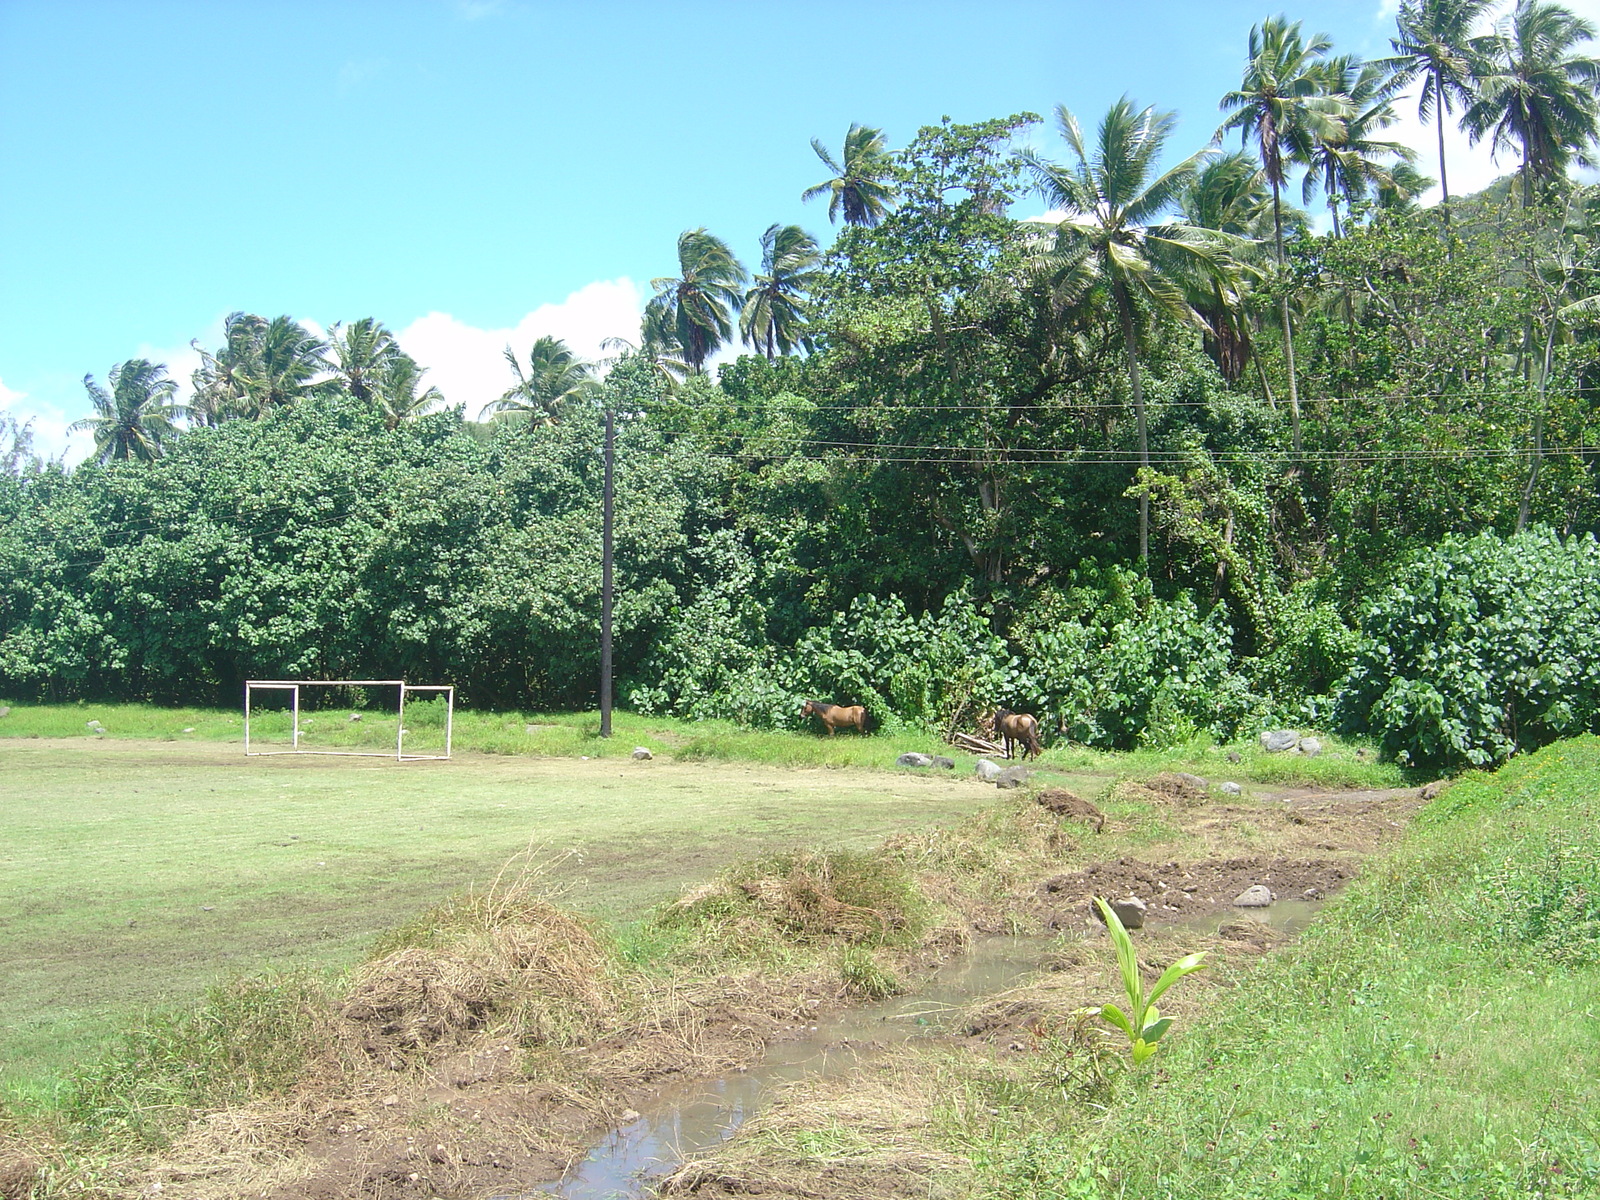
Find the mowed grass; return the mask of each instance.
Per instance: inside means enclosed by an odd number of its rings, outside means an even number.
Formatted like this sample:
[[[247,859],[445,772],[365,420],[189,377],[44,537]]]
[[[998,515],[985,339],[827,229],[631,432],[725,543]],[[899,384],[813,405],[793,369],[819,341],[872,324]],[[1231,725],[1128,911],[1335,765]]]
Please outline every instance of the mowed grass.
[[[0,738],[0,955],[7,983],[0,993],[0,1084],[10,1096],[44,1098],[58,1076],[151,1006],[190,1002],[219,977],[276,967],[338,970],[355,962],[381,934],[475,883],[486,883],[514,856],[534,846],[570,905],[619,920],[737,860],[783,847],[866,847],[893,832],[953,820],[991,800],[995,792],[963,774],[786,769],[725,762],[460,754],[451,763],[298,756],[248,758],[227,739],[226,714],[138,709],[144,721],[157,712],[177,730],[170,742],[93,736]],[[123,712],[85,706],[86,717],[114,731]],[[598,746],[632,751],[633,737]]]

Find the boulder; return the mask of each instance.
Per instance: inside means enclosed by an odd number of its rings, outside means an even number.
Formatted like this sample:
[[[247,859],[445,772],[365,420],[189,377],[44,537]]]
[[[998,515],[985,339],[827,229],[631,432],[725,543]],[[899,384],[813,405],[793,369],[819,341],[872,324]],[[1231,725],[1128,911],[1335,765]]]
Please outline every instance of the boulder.
[[[1230,764],[1237,764],[1242,762],[1242,756],[1238,751],[1230,750],[1227,754],[1227,759]]]
[[[896,765],[906,767],[925,768],[933,766],[933,758],[928,755],[916,752],[908,752],[897,757]]]
[[[653,754],[648,748],[641,746],[636,746],[632,752],[632,759],[640,761],[645,761],[653,759]]]
[[[1307,737],[1299,740],[1298,749],[1301,754],[1308,757],[1315,757],[1321,754],[1323,748],[1320,740],[1314,737]]]
[[[1264,731],[1258,736],[1262,748],[1270,753],[1279,753],[1295,749],[1300,744],[1300,738],[1297,731],[1287,730],[1277,730],[1273,731]]]
[[[1219,784],[1219,789],[1225,794],[1232,796],[1238,796],[1242,794],[1242,787],[1239,783],[1231,781],[1226,781]]]
[[[1002,774],[1004,769],[988,759],[979,758],[975,765],[975,771],[979,778],[986,782],[993,782]]]
[[[86,722],[86,728],[92,731],[100,731],[103,727],[97,718]]]
[[[953,770],[956,765],[955,760],[942,756],[933,756],[931,765],[935,768],[940,769]]]
[[[0,706],[0,719],[8,716],[11,710],[9,706]]]
[[[349,716],[349,722],[356,723],[363,721],[363,715],[360,713],[351,713]]]
[[[1269,888],[1263,885],[1253,885],[1236,897],[1232,904],[1241,907],[1266,907],[1271,905],[1275,897]]]
[[[998,788],[1016,788],[1029,779],[1032,773],[1028,768],[1021,766],[1014,766],[1003,769],[993,780]]]
[[[1142,928],[1147,910],[1147,904],[1137,897],[1131,895],[1123,899],[1107,901],[1109,906],[1125,928],[1130,930]],[[1102,924],[1106,923],[1098,905],[1091,902],[1091,907],[1095,916]]]

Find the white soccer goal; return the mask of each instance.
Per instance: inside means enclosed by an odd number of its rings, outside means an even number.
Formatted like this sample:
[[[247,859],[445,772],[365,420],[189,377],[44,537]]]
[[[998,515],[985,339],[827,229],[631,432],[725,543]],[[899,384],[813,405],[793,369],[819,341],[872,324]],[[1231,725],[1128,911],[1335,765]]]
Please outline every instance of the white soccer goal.
[[[318,754],[393,758],[399,761],[450,759],[453,722],[454,687],[449,685],[412,685],[400,680],[246,680],[244,701],[244,741],[246,756],[282,754]],[[396,688],[395,724],[396,728],[394,750],[378,749],[308,746],[306,735],[310,719],[302,722],[302,689],[310,696],[321,696],[317,689]],[[407,733],[405,714],[407,697],[418,693],[442,697],[445,702],[442,753],[408,753],[405,748]],[[252,702],[259,693],[273,694],[281,698],[287,693],[289,722],[287,746],[280,742],[267,743],[268,748],[252,747]],[[352,719],[361,720],[363,713],[352,713]],[[336,710],[318,708],[319,713],[327,714]]]

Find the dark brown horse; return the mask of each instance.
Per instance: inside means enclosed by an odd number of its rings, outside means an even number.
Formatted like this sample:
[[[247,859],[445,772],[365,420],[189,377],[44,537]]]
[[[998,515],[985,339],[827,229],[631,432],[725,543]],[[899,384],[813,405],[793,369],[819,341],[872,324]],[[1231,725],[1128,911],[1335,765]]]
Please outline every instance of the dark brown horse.
[[[853,728],[865,735],[869,730],[869,715],[865,706],[843,706],[808,700],[802,706],[802,717],[817,717],[828,731],[829,736],[833,736],[839,728]]]
[[[1015,713],[999,707],[994,713],[994,726],[996,734],[1002,738],[1007,759],[1013,757],[1015,744],[1020,742],[1023,747],[1022,757],[1024,761],[1031,756],[1036,757],[1041,754],[1038,720],[1031,715]]]

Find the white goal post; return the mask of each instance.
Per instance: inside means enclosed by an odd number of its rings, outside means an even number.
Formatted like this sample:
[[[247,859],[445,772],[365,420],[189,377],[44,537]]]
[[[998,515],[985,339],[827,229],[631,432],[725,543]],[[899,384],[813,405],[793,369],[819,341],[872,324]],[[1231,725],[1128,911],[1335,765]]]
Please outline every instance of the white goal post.
[[[285,754],[313,754],[393,758],[399,761],[450,759],[453,724],[454,687],[450,685],[411,685],[402,680],[246,680],[244,699],[244,743],[246,756]],[[302,746],[301,689],[335,688],[339,687],[388,687],[398,689],[396,745],[394,751],[380,750],[306,748]],[[446,702],[443,753],[406,753],[405,705],[408,695],[416,693],[442,695]],[[252,698],[256,692],[288,693],[291,716],[291,739],[288,748],[253,749],[251,745]]]

